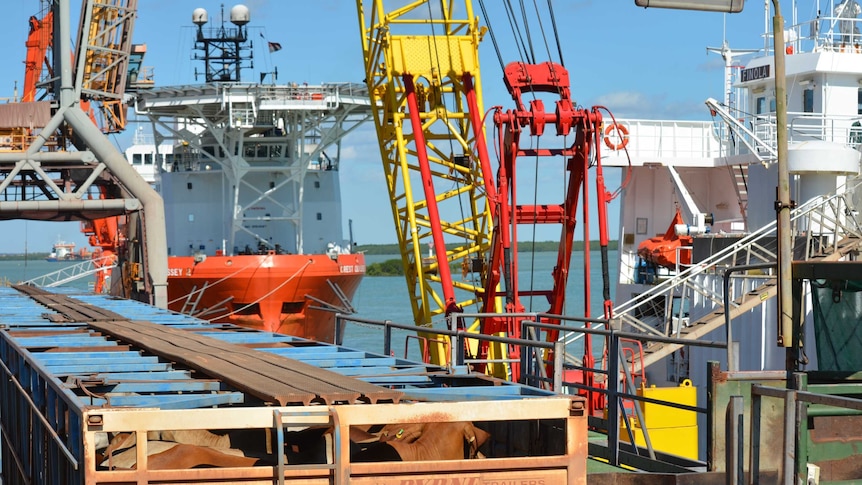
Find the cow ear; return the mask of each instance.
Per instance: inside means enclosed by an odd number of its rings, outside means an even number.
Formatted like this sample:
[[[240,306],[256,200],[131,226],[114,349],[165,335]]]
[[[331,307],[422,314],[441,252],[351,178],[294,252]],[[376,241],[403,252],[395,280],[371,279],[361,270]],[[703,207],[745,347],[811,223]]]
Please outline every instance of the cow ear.
[[[471,423],[466,423],[464,430],[466,440],[471,444],[471,448],[478,450],[490,437],[491,434],[477,427]]]

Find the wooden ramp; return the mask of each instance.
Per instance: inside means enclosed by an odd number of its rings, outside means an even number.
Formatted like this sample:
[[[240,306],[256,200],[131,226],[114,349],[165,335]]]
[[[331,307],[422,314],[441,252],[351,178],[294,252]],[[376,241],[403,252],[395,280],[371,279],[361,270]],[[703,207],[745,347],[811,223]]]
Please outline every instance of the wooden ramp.
[[[731,320],[759,306],[777,295],[778,289],[776,280],[772,280],[762,285],[734,300],[730,314]],[[702,338],[714,330],[722,327],[725,323],[725,306],[719,306],[712,312],[700,318],[681,329],[679,338],[694,341]],[[684,345],[656,342],[648,342],[643,349],[643,362],[639,363],[640,356],[636,355],[633,362],[635,369],[640,370],[664,359],[675,351],[680,349]],[[833,252],[811,259],[818,261],[836,261],[854,250],[858,249],[862,241],[856,238],[848,237],[839,242]]]

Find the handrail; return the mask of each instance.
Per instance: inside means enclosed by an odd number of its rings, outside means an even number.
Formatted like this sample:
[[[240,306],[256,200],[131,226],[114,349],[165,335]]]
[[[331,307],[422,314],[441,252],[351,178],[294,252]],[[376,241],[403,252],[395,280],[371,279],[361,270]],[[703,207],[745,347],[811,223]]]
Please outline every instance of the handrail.
[[[523,370],[531,369],[534,374],[521,373],[521,384],[541,389],[549,382],[553,383],[552,391],[562,392],[564,386],[607,395],[608,411],[607,425],[610,460],[613,464],[620,464],[620,420],[612,417],[619,416],[620,408],[616,403],[622,399],[629,399],[703,414],[707,412],[706,408],[671,402],[638,395],[619,388],[620,380],[608,378],[608,388],[563,381],[562,345],[560,341],[551,343],[543,339],[542,333],[529,330],[570,332],[605,336],[609,339],[613,354],[615,348],[619,359],[610,359],[608,369],[577,367],[587,372],[619,376],[624,372],[622,358],[619,348],[619,342],[624,339],[670,343],[678,343],[711,348],[727,348],[726,342],[699,341],[695,342],[670,337],[652,336],[614,330],[605,319],[584,318],[535,312],[515,313],[475,313],[454,315],[449,318],[485,318],[504,317],[520,319],[521,334],[529,338],[518,339],[479,334],[463,331],[422,327],[410,324],[400,324],[387,320],[381,321],[341,314],[336,314],[336,326],[351,322],[384,327],[384,353],[390,356],[391,350],[392,329],[398,329],[419,333],[432,333],[461,338],[452,344],[453,352],[462,352],[461,342],[468,339],[497,341],[524,347],[521,351]],[[532,349],[554,349],[552,367],[541,358],[542,353]],[[529,367],[524,365],[526,355],[535,355],[538,365]],[[642,418],[641,421],[645,442],[649,444],[648,431]],[[460,365],[466,361],[461,357],[453,356],[453,361]],[[607,326],[610,330],[592,328],[593,324]],[[543,323],[541,321],[559,321],[559,324]],[[562,322],[570,322],[587,326],[576,326]],[[546,375],[549,370],[553,370],[553,375]],[[652,447],[648,446],[648,452],[652,454]]]
[[[708,271],[722,261],[742,252],[750,252],[754,249],[766,249],[762,244],[766,237],[774,234],[776,222],[772,221],[760,229],[742,238],[734,244],[716,253],[709,258],[682,271],[635,297],[619,304],[613,310],[613,315],[620,317],[628,324],[648,334],[663,335],[663,331],[652,327],[634,315],[636,310],[650,304],[655,304],[659,298],[671,296],[680,288],[686,288],[694,285],[694,279]],[[831,243],[834,250],[837,244],[841,238],[850,235],[862,238],[862,230],[852,217],[846,217],[844,209],[849,207],[844,197],[862,187],[862,181],[858,181],[853,185],[826,197],[822,196],[816,197],[797,207],[791,214],[791,222],[806,222],[811,226],[817,226],[828,231],[820,233],[835,235]],[[766,250],[756,254],[756,261],[748,263],[773,261],[774,254]],[[722,295],[715,294],[713,300],[722,302]],[[806,234],[810,236],[811,230],[805,230]],[[706,290],[697,287],[697,291]]]
[[[23,283],[46,288],[59,286],[64,284],[96,273],[103,270],[107,270],[116,266],[116,261],[113,256],[106,256],[104,257],[90,259],[71,265],[65,266],[59,270],[39,276],[23,282]]]
[[[32,410],[34,415],[39,419],[59,449],[76,471],[80,464],[72,453],[67,447],[51,424],[44,415],[42,411],[31,398],[10,368],[0,361],[0,366],[9,380],[17,389],[22,397],[27,403]]]

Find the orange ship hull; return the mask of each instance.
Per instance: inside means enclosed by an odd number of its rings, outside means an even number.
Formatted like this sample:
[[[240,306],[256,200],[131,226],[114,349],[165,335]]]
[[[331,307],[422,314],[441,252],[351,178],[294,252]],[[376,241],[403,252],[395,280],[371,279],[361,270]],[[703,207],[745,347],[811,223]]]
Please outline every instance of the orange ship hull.
[[[179,312],[188,313],[213,322],[237,324],[246,327],[285,334],[326,342],[336,342],[335,312],[312,308],[324,306],[307,295],[337,307],[345,307],[334,286],[350,301],[365,273],[365,260],[362,254],[339,255],[335,261],[325,254],[307,255],[262,254],[264,255],[210,256],[196,262],[195,257],[170,257],[168,285],[169,309]]]

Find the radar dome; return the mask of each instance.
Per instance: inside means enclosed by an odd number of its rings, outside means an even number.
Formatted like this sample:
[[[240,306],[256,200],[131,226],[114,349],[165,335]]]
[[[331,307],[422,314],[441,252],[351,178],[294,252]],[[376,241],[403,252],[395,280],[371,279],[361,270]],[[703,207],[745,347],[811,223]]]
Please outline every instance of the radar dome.
[[[208,21],[208,14],[205,8],[196,8],[193,12],[192,16],[192,20],[195,25],[205,25]]]
[[[240,26],[247,24],[250,20],[250,12],[247,6],[239,4],[232,7],[230,11],[230,21],[234,24]]]

